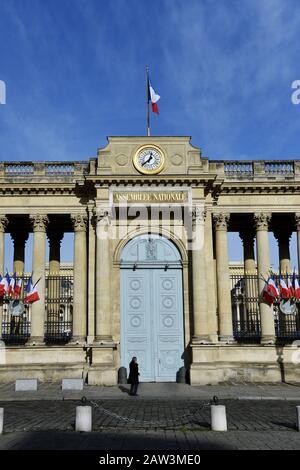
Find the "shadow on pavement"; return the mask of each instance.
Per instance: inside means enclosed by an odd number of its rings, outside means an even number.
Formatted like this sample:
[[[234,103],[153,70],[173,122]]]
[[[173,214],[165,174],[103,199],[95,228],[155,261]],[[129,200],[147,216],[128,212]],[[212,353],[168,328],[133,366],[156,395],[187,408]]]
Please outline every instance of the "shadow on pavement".
[[[187,441],[183,432],[179,444],[176,437],[166,438],[165,435],[155,437],[154,433],[142,433],[140,432],[130,433],[126,430],[122,431],[118,430],[118,432],[112,433],[103,432],[83,433],[57,431],[17,433],[7,434],[2,436],[0,440],[0,448],[8,450],[106,450],[152,450],[156,452],[160,450],[227,450],[233,449],[229,444],[221,442],[219,438],[217,443],[212,440],[210,443],[206,438],[201,439],[201,432],[197,434],[197,440]]]

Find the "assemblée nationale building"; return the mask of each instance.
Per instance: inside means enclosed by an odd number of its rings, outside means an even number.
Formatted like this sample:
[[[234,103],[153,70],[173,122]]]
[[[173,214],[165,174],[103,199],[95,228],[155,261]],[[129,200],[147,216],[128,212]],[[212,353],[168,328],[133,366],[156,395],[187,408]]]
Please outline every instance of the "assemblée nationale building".
[[[38,286],[40,300],[18,312],[5,297],[1,306],[0,329],[1,342],[0,381],[7,382],[20,378],[36,378],[41,381],[59,381],[64,378],[82,378],[89,384],[117,384],[119,371],[126,367],[133,356],[137,356],[143,382],[175,382],[184,378],[194,385],[211,384],[229,380],[259,382],[300,381],[297,341],[300,337],[299,306],[284,312],[279,302],[269,305],[259,298],[270,270],[269,232],[273,232],[278,242],[281,273],[291,272],[289,246],[291,232],[297,232],[298,252],[300,239],[300,161],[217,161],[204,158],[188,137],[110,137],[105,148],[99,149],[96,157],[85,161],[49,162],[0,162],[0,273],[4,272],[5,233],[10,233],[14,244],[14,271],[27,282],[24,270],[25,247],[29,234],[33,233],[32,266],[34,282],[40,279]],[[228,253],[228,232],[239,232],[244,248],[244,266],[239,274],[230,272]],[[62,238],[66,232],[74,232],[74,262],[70,273],[63,272],[60,265]],[[47,258],[46,243],[50,244]]]

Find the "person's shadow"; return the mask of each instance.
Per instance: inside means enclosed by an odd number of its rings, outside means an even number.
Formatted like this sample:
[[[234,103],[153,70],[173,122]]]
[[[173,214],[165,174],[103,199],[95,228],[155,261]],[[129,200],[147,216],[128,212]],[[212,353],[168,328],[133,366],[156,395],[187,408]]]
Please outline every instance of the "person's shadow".
[[[130,392],[130,389],[127,388],[123,386],[119,385],[119,388],[123,393],[127,393],[129,396]]]

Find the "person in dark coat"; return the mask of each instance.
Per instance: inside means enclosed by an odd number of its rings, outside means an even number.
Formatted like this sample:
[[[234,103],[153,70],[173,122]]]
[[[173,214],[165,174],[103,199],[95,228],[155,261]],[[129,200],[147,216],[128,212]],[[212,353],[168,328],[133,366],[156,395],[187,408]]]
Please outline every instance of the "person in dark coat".
[[[133,357],[129,365],[129,371],[130,369],[129,376],[129,382],[131,385],[130,391],[130,395],[136,396],[139,382],[139,375],[137,359],[136,357]]]

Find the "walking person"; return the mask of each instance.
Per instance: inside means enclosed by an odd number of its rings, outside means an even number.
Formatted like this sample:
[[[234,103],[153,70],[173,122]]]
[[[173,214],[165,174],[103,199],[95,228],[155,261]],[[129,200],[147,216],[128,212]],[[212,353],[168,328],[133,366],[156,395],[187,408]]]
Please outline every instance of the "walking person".
[[[129,376],[129,382],[131,385],[130,391],[129,395],[137,396],[137,392],[139,381],[139,371],[138,367],[137,358],[136,357],[132,357],[132,359],[129,365],[129,371],[130,369]]]

